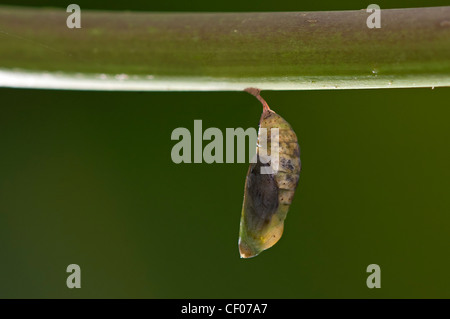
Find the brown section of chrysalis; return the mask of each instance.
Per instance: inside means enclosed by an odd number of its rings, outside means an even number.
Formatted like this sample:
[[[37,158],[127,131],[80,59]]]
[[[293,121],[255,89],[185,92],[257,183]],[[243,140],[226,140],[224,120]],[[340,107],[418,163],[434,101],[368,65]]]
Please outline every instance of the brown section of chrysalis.
[[[254,257],[262,251],[271,247],[282,237],[284,222],[298,183],[301,166],[300,157],[300,151],[296,135],[289,124],[280,116],[270,109],[267,103],[260,95],[260,90],[255,88],[249,88],[245,91],[255,96],[263,105],[263,112],[260,118],[257,151],[257,162],[250,165],[246,179],[240,227],[239,250],[242,258]],[[267,154],[270,158],[271,150],[271,131],[274,127],[279,129],[278,157],[279,161],[278,168],[273,174],[261,174],[261,167],[267,167],[274,163],[266,158],[263,162],[261,154]],[[262,137],[261,128],[267,128],[267,145],[260,143]]]

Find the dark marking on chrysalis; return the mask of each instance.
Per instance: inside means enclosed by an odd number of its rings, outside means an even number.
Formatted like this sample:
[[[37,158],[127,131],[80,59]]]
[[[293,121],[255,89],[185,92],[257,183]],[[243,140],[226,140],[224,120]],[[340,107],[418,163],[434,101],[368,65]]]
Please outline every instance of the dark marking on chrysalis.
[[[261,174],[261,167],[268,166],[270,164],[261,163],[258,157],[258,162],[251,164],[247,177],[246,192],[249,199],[246,203],[246,207],[245,208],[247,212],[246,217],[248,224],[253,226],[255,230],[260,230],[269,223],[272,217],[276,212],[279,204],[278,201],[278,186],[273,174]]]
[[[291,160],[284,158],[280,158],[280,164],[283,169],[286,169],[292,171],[294,170],[294,166],[291,161]]]

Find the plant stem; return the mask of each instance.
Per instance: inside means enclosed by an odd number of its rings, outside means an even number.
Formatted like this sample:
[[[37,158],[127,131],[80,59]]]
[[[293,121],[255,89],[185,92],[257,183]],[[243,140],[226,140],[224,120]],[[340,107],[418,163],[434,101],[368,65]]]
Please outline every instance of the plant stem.
[[[242,90],[248,87],[277,90],[296,89],[340,89],[402,87],[433,87],[450,85],[450,7],[381,10],[381,29],[368,29],[366,22],[369,15],[366,11],[236,13],[157,13],[81,11],[81,29],[70,29],[65,25],[68,14],[64,9],[42,9],[10,7],[0,6],[0,86],[65,89],[100,90]]]

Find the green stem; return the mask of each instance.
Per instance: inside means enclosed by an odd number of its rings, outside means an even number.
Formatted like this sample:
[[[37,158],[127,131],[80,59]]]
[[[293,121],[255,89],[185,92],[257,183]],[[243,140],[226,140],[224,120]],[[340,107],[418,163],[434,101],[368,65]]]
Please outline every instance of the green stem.
[[[70,29],[65,25],[68,14],[64,9],[34,9],[2,6],[0,10],[0,86],[67,89],[132,90],[241,90],[250,86],[266,89],[347,89],[362,88],[450,86],[450,7],[381,10],[381,29],[368,29],[366,22],[369,15],[366,11],[237,13],[156,13],[81,11],[81,29]]]

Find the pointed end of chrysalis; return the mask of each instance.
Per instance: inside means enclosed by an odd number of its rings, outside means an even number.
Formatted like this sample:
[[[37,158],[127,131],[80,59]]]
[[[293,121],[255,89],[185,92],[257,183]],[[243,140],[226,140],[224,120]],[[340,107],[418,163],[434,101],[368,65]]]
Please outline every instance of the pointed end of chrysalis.
[[[249,258],[257,256],[259,253],[259,251],[256,251],[249,246],[246,242],[241,239],[239,241],[239,249],[240,257],[243,258]]]
[[[244,91],[254,96],[262,103],[263,107],[263,113],[267,113],[267,112],[271,111],[271,110],[266,101],[262,98],[260,94],[261,90],[256,88],[250,87],[245,89],[244,90]]]

